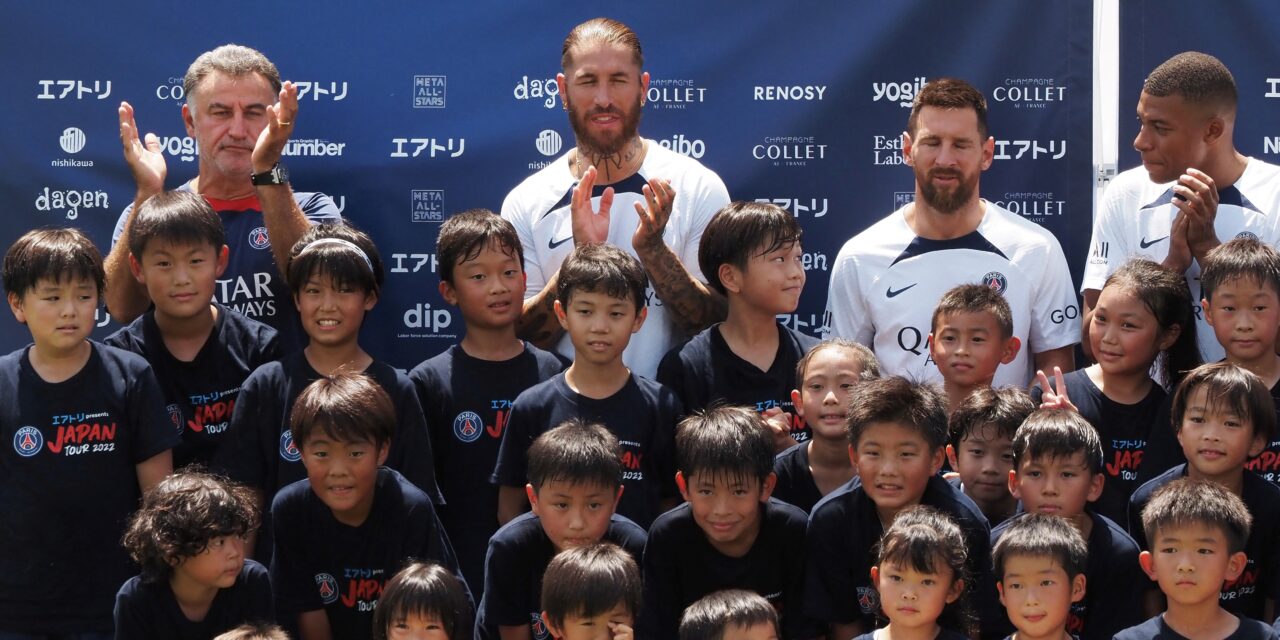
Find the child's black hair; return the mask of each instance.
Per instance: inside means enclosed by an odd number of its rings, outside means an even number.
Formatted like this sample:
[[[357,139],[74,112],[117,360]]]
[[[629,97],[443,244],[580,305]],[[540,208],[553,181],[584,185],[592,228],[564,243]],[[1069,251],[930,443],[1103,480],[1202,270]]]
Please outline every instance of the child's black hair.
[[[991,287],[980,284],[961,284],[945,292],[936,306],[931,319],[931,332],[937,333],[940,319],[951,315],[965,313],[988,313],[995,319],[1001,333],[1000,339],[1007,339],[1013,335],[1013,318],[1011,310],[1003,295]]]
[[[711,593],[701,598],[685,609],[680,621],[679,640],[723,640],[727,629],[734,627],[746,629],[759,625],[770,625],[776,637],[781,637],[778,613],[767,600],[755,592],[741,589],[728,589]]]
[[[217,636],[212,640],[290,640],[289,635],[278,625],[263,622],[246,623]]]
[[[61,283],[71,280],[87,280],[93,282],[100,299],[106,281],[101,253],[91,240],[77,228],[42,228],[26,232],[10,246],[4,257],[2,280],[7,293],[20,298],[37,286],[41,279]]]
[[[1175,391],[1171,413],[1172,427],[1175,433],[1180,433],[1190,400],[1197,389],[1204,388],[1206,392],[1206,410],[1213,412],[1229,412],[1251,424],[1254,436],[1262,435],[1265,441],[1269,443],[1277,428],[1276,406],[1269,390],[1261,379],[1247,370],[1234,364],[1225,361],[1200,366],[1187,374]]]
[[[601,293],[613,298],[627,299],[633,301],[637,313],[645,307],[648,279],[642,266],[638,260],[615,246],[607,244],[584,244],[576,248],[563,262],[558,273],[556,298],[567,311],[573,294],[578,292]]]
[[[1203,297],[1211,301],[1218,288],[1228,281],[1245,278],[1262,287],[1269,287],[1272,292],[1280,297],[1280,253],[1270,245],[1254,237],[1245,236],[1235,238],[1220,244],[1208,252],[1201,266],[1200,282]]]
[[[947,402],[939,389],[928,383],[908,380],[898,375],[861,382],[852,389],[848,414],[848,434],[850,444],[857,448],[862,435],[868,427],[874,424],[891,422],[917,430],[933,451],[945,446],[947,435]]]
[[[868,347],[851,340],[840,338],[832,338],[823,341],[808,350],[796,364],[796,389],[803,389],[805,376],[810,362],[817,353],[830,349],[837,349],[848,352],[849,359],[856,363],[860,370],[860,378],[864,380],[879,378],[881,374],[879,361]]]
[[[968,549],[961,529],[949,516],[934,508],[924,505],[915,505],[902,510],[884,533],[876,547],[877,567],[883,577],[886,563],[908,568],[920,573],[941,574],[945,570],[951,572],[953,584],[962,580],[969,586],[967,569]],[[976,622],[970,612],[964,592],[958,599],[945,607],[938,621],[938,625],[972,634]]]
[[[1047,557],[1064,569],[1069,581],[1085,572],[1088,556],[1088,547],[1080,532],[1065,518],[1048,514],[1028,513],[1015,518],[1007,525],[993,549],[994,574],[998,583],[1003,581],[1007,562],[1013,557]]]
[[[677,468],[688,482],[694,474],[709,475],[713,478],[724,478],[732,482],[753,479],[762,483],[773,472],[775,451],[772,435],[758,413],[745,407],[720,405],[696,412],[682,420],[677,430],[676,441]]]
[[[1161,529],[1198,524],[1219,529],[1225,536],[1230,554],[1242,551],[1250,533],[1253,519],[1247,507],[1239,497],[1215,482],[1183,477],[1170,482],[1156,490],[1140,514],[1149,549],[1156,548]]]
[[[736,201],[725,206],[714,215],[703,231],[698,250],[698,264],[707,283],[723,296],[728,294],[719,276],[720,266],[726,263],[744,271],[752,257],[764,255],[800,243],[802,230],[795,217],[776,205],[751,201]]]
[[[549,624],[562,629],[565,621],[569,616],[587,618],[607,613],[622,603],[633,617],[639,612],[642,586],[639,569],[634,559],[626,551],[611,543],[597,543],[563,550],[553,558],[544,573],[541,595],[541,606]]]
[[[297,297],[310,278],[329,277],[336,286],[353,287],[378,297],[385,277],[383,264],[375,244],[368,235],[346,223],[312,224],[292,248],[285,271],[288,284],[293,295]]]
[[[290,417],[290,428],[296,445],[301,451],[313,436],[322,435],[330,439],[346,443],[369,442],[379,447],[390,442],[396,426],[395,408],[386,391],[372,378],[362,373],[339,371],[330,376],[319,378],[304,388],[294,403]]]
[[[989,440],[1002,438],[1013,439],[1019,427],[1037,407],[1025,389],[1013,386],[998,388],[982,387],[971,392],[949,417],[949,444],[958,448],[963,441],[976,436]]]
[[[393,625],[405,620],[411,615],[427,618],[431,617],[438,618],[446,636],[451,639],[460,640],[469,635],[472,630],[466,625],[470,608],[463,586],[452,572],[437,564],[414,562],[400,570],[382,589],[374,615],[373,640],[388,640]]]
[[[563,481],[575,485],[601,486],[610,488],[615,492],[621,485],[623,470],[620,457],[621,449],[617,438],[602,425],[575,419],[571,419],[540,435],[527,450],[528,464],[527,475],[535,492],[540,491],[542,486],[548,481]]]
[[[451,215],[441,226],[437,237],[436,250],[440,280],[454,284],[453,271],[461,263],[476,259],[485,248],[492,247],[515,259],[522,269],[524,264],[523,246],[515,229],[509,221],[487,209],[476,208]]]
[[[1177,328],[1179,333],[1173,344],[1164,351],[1163,374],[1171,388],[1177,384],[1185,373],[1200,365],[1202,361],[1197,343],[1196,322],[1192,309],[1194,301],[1184,276],[1147,259],[1137,258],[1128,261],[1106,279],[1103,289],[1116,286],[1137,298],[1155,318],[1162,332]],[[1095,321],[1099,317],[1095,311]]]
[[[1082,454],[1091,475],[1103,473],[1104,456],[1101,441],[1096,429],[1076,412],[1064,409],[1040,409],[1032,413],[1018,429],[1013,441],[1013,458],[1015,470],[1019,470],[1024,461],[1033,461],[1039,459],[1060,459]]]
[[[225,233],[220,217],[203,197],[196,193],[188,191],[164,191],[148,198],[140,206],[129,223],[127,242],[130,252],[140,263],[149,242],[156,240],[185,245],[206,245],[218,252],[225,244]]]

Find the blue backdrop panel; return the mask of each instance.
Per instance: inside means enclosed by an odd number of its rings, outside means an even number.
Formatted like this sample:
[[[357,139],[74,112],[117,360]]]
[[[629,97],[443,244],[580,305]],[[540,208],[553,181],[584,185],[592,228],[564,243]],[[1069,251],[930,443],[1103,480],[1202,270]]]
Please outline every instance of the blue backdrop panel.
[[[0,139],[0,193],[8,207],[0,241],[5,246],[31,226],[57,224],[83,227],[106,250],[117,215],[132,199],[133,187],[119,148],[116,109],[122,99],[135,105],[139,126],[162,137],[168,160],[170,189],[196,174],[195,150],[180,121],[181,77],[195,55],[232,41],[258,47],[303,89],[295,140],[287,152],[295,189],[334,195],[345,216],[374,236],[389,268],[387,287],[363,331],[366,348],[403,368],[439,352],[463,333],[462,320],[437,294],[434,238],[444,216],[474,206],[497,210],[509,189],[572,145],[571,129],[554,93],[561,43],[571,26],[602,11],[597,7],[541,3],[314,3],[280,6],[231,0],[194,13],[109,3],[79,6],[72,21],[65,7],[32,2],[10,7],[8,21],[17,37],[2,40],[4,102],[11,125]],[[652,80],[640,132],[661,144],[698,158],[721,175],[735,199],[767,199],[790,209],[804,223],[809,281],[799,311],[787,321],[812,333],[822,316],[831,264],[844,241],[913,196],[913,177],[898,151],[912,96],[925,80],[951,74],[971,80],[988,95],[997,160],[983,178],[981,194],[1050,228],[1061,240],[1077,280],[1087,246],[1090,215],[1091,1],[883,2],[756,3],[660,1],[607,8],[641,35]],[[30,340],[24,329],[8,320],[0,322],[0,349],[8,351]],[[104,318],[98,336],[117,328]]]

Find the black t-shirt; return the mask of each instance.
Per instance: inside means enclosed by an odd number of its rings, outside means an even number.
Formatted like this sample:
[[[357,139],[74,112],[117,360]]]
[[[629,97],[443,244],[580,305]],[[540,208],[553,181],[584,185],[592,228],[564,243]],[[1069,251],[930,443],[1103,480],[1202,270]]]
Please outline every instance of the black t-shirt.
[[[117,594],[115,608],[116,640],[207,640],[247,622],[274,622],[271,589],[267,569],[253,560],[246,560],[234,585],[218,591],[205,618],[198,622],[189,620],[182,611],[167,580],[145,584],[138,575],[126,581]]]
[[[1245,468],[1257,474],[1264,479],[1280,487],[1280,432],[1272,437],[1272,439],[1260,455],[1246,463]],[[1280,381],[1270,389],[1271,396],[1276,407],[1277,423],[1280,424]]]
[[[969,640],[967,635],[945,628],[940,628],[938,635],[933,640]],[[876,640],[875,635],[875,630],[856,636],[853,640]]]
[[[182,437],[173,452],[174,469],[178,469],[194,462],[208,465],[226,436],[234,406],[242,384],[253,370],[280,357],[277,332],[266,324],[251,319],[222,305],[216,304],[217,310],[215,324],[208,338],[192,361],[177,360],[166,347],[152,309],[104,340],[105,344],[133,352],[147,359],[159,380],[170,416]]]
[[[356,528],[339,522],[305,479],[280,489],[270,509],[275,534],[270,576],[279,616],[292,619],[302,612],[325,610],[335,639],[354,640],[371,638],[373,613],[384,584],[411,560],[435,562],[457,573],[457,560],[429,497],[394,470],[383,467],[378,471],[372,508],[366,521]]]
[[[1280,488],[1252,472],[1244,471],[1241,497],[1254,519],[1244,550],[1248,559],[1247,565],[1240,577],[1223,585],[1220,600],[1221,606],[1232,614],[1261,620],[1264,616],[1265,599],[1280,596]],[[1129,531],[1142,549],[1148,548],[1140,516],[1142,510],[1159,487],[1187,475],[1187,467],[1184,463],[1142,485],[1130,499]],[[1147,583],[1150,589],[1158,588],[1155,583]]]
[[[752,548],[742,557],[729,557],[716,550],[695,520],[689,503],[685,503],[663,514],[652,525],[644,554],[644,594],[641,614],[638,621],[637,636],[644,638],[676,638],[682,611],[701,597],[716,591],[733,588],[751,590],[767,599],[780,614],[784,638],[809,638],[820,635],[812,623],[807,623],[802,612],[806,514],[798,508],[774,499],[760,506],[760,530]]]
[[[485,564],[486,588],[479,607],[474,637],[478,640],[499,640],[499,626],[529,625],[533,640],[548,640],[549,634],[540,618],[543,573],[557,551],[545,533],[539,518],[532,513],[524,513],[504,525],[490,540]],[[645,546],[646,536],[644,529],[627,518],[614,514],[602,540],[616,544],[630,553],[639,563]]]
[[[660,512],[660,499],[678,495],[674,480],[675,467],[674,432],[681,409],[679,401],[671,390],[651,380],[633,374],[620,390],[608,398],[594,399],[579,394],[569,387],[562,373],[521,393],[513,404],[491,481],[502,486],[524,486],[527,482],[527,450],[538,436],[569,419],[578,418],[603,424],[620,442],[622,450],[624,492],[616,512],[647,528]]]
[[[720,332],[720,325],[716,324],[701,332],[682,345],[667,353],[658,367],[657,380],[672,389],[680,399],[687,413],[702,409],[717,401],[752,407],[760,413],[776,406],[787,412],[792,426],[792,437],[800,443],[811,438],[811,431],[797,414],[790,398],[791,391],[796,388],[796,365],[809,349],[819,343],[817,339],[778,325],[779,343],[774,360],[767,371],[761,370],[732,351]]]
[[[1175,631],[1165,623],[1163,612],[1138,625],[1125,629],[1114,636],[1115,640],[1191,640]],[[1270,626],[1258,621],[1247,618],[1240,618],[1239,626],[1235,632],[1228,636],[1223,640],[1274,640],[1278,637],[1275,630]]]
[[[1143,615],[1143,586],[1151,582],[1138,562],[1139,547],[1120,525],[1102,515],[1089,512],[1092,522],[1091,532],[1087,541],[1088,553],[1085,570],[1086,582],[1086,595],[1081,601],[1072,604],[1066,624],[1066,631],[1083,640],[1108,640],[1118,632],[1140,622]],[[1018,514],[992,530],[991,541],[993,548],[1010,524],[1026,514]],[[1013,633],[1013,626],[1006,618],[999,621],[1004,625],[1000,633]]]
[[[772,496],[777,499],[795,506],[808,513],[823,496],[815,482],[809,464],[808,442],[802,442],[780,453],[775,457],[774,470],[777,476],[777,481]]]
[[[814,506],[808,521],[805,585],[806,613],[824,623],[843,623],[862,622],[872,629],[880,607],[879,596],[870,579],[869,571],[876,561],[874,547],[884,533],[875,505],[862,488],[858,477],[825,497]],[[990,530],[986,519],[974,503],[939,476],[931,476],[919,503],[937,508],[954,519],[964,535],[968,553],[968,571],[974,578],[971,588],[966,588],[969,601],[981,619],[983,637],[991,637],[988,628],[992,621],[1006,616],[998,602],[991,566]]]
[[[120,585],[138,571],[119,542],[130,514],[137,508],[140,492],[135,465],[174,447],[179,438],[168,416],[158,382],[145,360],[138,355],[92,342],[90,356],[81,370],[65,381],[52,384],[43,380],[31,365],[27,347],[0,357],[0,471],[0,629],[36,633],[78,633],[110,631],[114,596]]]
[[[1118,403],[1105,396],[1089,377],[1085,370],[1081,369],[1063,375],[1068,395],[1084,418],[1097,429],[1102,443],[1105,481],[1102,494],[1091,507],[1098,513],[1116,522],[1126,521],[1128,499],[1139,486],[1139,468],[1167,394],[1159,384],[1153,383],[1149,392],[1140,402],[1131,405]],[[1038,404],[1042,398],[1039,386],[1032,389],[1032,398]]]
[[[483,570],[488,539],[497,531],[497,487],[489,482],[513,400],[524,390],[560,372],[563,367],[560,359],[525,342],[523,353],[507,361],[487,361],[469,356],[458,344],[420,364],[409,373],[425,415],[435,458],[434,466],[440,488],[449,503],[438,510],[458,554],[463,573],[475,591],[484,591]]]

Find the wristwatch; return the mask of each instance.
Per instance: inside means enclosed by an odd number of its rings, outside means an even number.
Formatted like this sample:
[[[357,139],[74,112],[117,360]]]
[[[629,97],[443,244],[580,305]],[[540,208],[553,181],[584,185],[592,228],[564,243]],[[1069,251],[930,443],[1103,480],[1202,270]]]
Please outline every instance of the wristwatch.
[[[256,186],[269,185],[280,185],[289,183],[289,174],[287,168],[282,163],[278,162],[269,170],[261,173],[253,174],[251,178],[252,184]]]

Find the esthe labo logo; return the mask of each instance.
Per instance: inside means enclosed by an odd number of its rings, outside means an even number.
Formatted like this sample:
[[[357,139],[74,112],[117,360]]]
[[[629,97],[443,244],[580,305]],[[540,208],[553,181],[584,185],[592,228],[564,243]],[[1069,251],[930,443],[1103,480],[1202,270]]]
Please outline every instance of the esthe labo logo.
[[[906,82],[872,82],[873,101],[878,102],[884,100],[896,102],[902,107],[906,108],[911,106],[915,97],[927,82],[926,77],[920,76]]]

